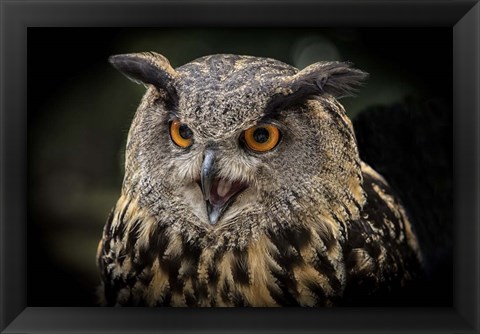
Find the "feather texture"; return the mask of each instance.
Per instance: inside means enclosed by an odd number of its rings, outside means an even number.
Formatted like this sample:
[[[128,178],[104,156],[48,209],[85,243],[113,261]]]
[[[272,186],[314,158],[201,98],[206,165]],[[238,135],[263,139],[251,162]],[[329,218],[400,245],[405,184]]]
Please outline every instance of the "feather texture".
[[[363,300],[396,293],[412,282],[421,271],[421,257],[415,234],[403,207],[383,178],[359,158],[352,125],[336,98],[350,92],[366,74],[343,63],[318,63],[301,71],[273,59],[231,55],[215,55],[198,59],[176,69],[170,83],[178,96],[175,107],[160,103],[161,92],[150,86],[139,107],[128,136],[125,175],[121,196],[112,211],[105,226],[97,257],[102,279],[100,297],[103,305],[168,306],[320,306],[351,305]],[[281,131],[281,141],[272,149],[261,153],[248,150],[239,140],[246,129],[268,123]],[[243,185],[222,210],[218,222],[209,222],[207,192],[218,183],[222,185],[221,195],[234,191],[229,181]],[[171,118],[177,119],[192,131],[192,144],[185,149],[174,144],[169,135]],[[278,96],[302,95],[295,103],[272,103]],[[215,178],[205,191],[204,176]],[[204,164],[207,149],[210,161]]]

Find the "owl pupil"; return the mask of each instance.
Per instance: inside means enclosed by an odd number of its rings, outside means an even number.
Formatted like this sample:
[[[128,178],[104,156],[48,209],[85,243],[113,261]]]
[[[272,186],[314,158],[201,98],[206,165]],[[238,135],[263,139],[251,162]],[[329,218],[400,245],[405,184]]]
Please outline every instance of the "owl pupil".
[[[267,129],[263,128],[259,128],[254,131],[253,136],[254,140],[259,143],[265,143],[269,138],[269,133]]]
[[[189,139],[192,138],[193,134],[191,130],[187,125],[183,124],[179,127],[179,133],[181,137],[185,139]]]

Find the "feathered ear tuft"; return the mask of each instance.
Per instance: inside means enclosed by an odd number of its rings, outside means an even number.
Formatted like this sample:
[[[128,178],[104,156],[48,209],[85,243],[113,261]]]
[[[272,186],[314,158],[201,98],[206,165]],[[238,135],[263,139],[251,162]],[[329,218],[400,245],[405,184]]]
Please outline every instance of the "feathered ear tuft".
[[[352,96],[368,76],[367,72],[352,68],[352,64],[347,62],[319,62],[309,66],[292,76],[287,78],[277,87],[275,92],[266,107],[267,112],[275,112],[275,110],[288,108],[293,105],[300,104],[311,98],[325,94],[329,94],[338,99],[348,96]]]
[[[365,72],[352,68],[352,64],[347,62],[320,62],[311,65],[299,72],[291,78],[290,83],[292,91],[296,94],[307,96],[313,95],[330,94],[336,98],[340,98],[353,95],[362,83],[369,75]]]
[[[174,94],[173,82],[177,74],[165,57],[155,52],[146,52],[142,53],[136,53],[116,55],[109,57],[109,62],[118,70],[134,82],[138,83],[142,83],[146,85],[150,84],[154,86],[159,90],[163,90],[170,94]]]

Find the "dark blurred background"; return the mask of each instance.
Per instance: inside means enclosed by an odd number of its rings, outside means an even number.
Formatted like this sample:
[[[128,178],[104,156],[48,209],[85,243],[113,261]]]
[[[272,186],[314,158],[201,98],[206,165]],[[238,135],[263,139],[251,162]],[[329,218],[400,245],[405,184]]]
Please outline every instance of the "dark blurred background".
[[[423,175],[427,167],[440,165],[438,156],[451,156],[452,141],[451,122],[452,78],[452,32],[450,28],[365,28],[305,29],[184,29],[28,28],[28,302],[28,306],[95,306],[94,292],[99,280],[95,262],[96,249],[104,223],[119,194],[123,175],[124,146],[130,123],[144,90],[142,86],[130,82],[108,64],[107,57],[114,54],[154,50],[166,56],[174,68],[206,54],[232,53],[271,57],[302,68],[316,61],[327,60],[351,61],[359,68],[370,73],[370,78],[356,98],[346,98],[341,101],[352,119],[367,111],[382,112],[382,123],[396,118],[389,116],[391,110],[407,110],[413,104],[421,111],[425,102],[442,101],[429,109],[441,110],[442,131],[434,130],[437,155],[415,170]],[[415,301],[420,305],[451,305],[452,298],[450,247],[435,257],[441,262],[441,269],[432,274],[431,291]],[[441,162],[439,178],[443,178],[436,193],[445,193],[441,199],[445,211],[434,213],[447,224],[451,224],[451,162]],[[404,118],[391,126],[392,136],[407,136],[412,133],[403,129],[413,126],[417,132],[430,134],[431,118],[410,117],[410,122]],[[394,185],[406,178],[405,166],[400,168],[399,178],[390,180]],[[363,130],[359,135],[359,145],[369,143]],[[381,169],[382,160],[376,165],[374,154],[371,163]],[[422,205],[438,199],[428,197]],[[367,158],[371,153],[361,151],[362,157]],[[376,129],[369,124],[362,129]],[[411,196],[413,204],[419,202]],[[424,152],[412,152],[422,156]]]

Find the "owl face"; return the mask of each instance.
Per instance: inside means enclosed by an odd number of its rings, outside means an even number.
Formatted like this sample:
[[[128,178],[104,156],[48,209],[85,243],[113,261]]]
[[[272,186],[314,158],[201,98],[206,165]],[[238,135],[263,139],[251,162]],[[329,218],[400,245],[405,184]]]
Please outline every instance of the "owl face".
[[[180,216],[189,217],[188,222],[209,230],[246,222],[254,215],[276,212],[280,212],[284,215],[281,219],[291,220],[296,211],[309,212],[305,208],[346,203],[353,194],[361,197],[361,179],[358,155],[351,125],[336,97],[351,93],[355,85],[365,77],[365,73],[350,68],[348,64],[327,62],[314,64],[301,71],[291,66],[272,59],[230,55],[218,55],[203,57],[173,70],[163,56],[153,53],[112,56],[111,62],[131,79],[146,84],[148,89],[136,114],[128,136],[124,192],[133,192],[153,214],[163,212],[166,206]]]

